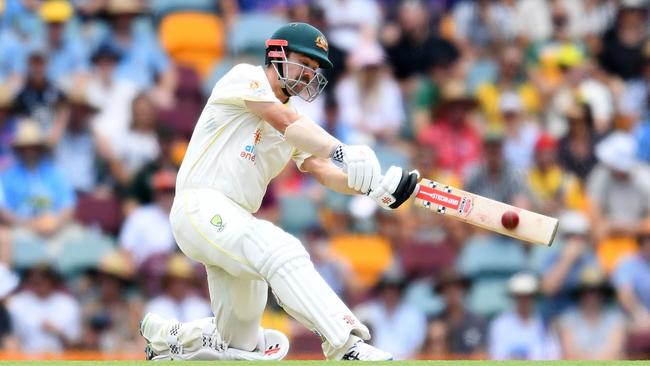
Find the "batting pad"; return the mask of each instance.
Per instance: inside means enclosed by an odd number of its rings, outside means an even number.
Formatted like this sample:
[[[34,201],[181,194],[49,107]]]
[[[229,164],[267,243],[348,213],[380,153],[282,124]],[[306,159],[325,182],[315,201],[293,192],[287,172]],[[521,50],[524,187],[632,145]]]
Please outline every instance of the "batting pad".
[[[329,360],[337,351],[347,345],[352,333],[366,340],[370,338],[369,329],[359,321],[349,309],[338,297],[317,272],[308,257],[294,257],[280,266],[272,273],[267,278],[274,294],[285,311],[323,338],[328,344],[323,347]]]

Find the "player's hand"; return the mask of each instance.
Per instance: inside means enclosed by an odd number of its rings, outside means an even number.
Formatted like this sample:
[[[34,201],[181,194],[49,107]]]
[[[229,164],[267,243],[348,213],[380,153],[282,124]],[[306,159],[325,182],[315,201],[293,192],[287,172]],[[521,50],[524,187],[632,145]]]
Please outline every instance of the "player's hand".
[[[377,185],[381,176],[381,171],[380,164],[373,150],[367,146],[359,145],[344,145],[341,149],[343,161],[348,178],[348,187],[366,194]]]
[[[408,199],[415,189],[418,180],[420,176],[418,171],[414,170],[408,173],[401,168],[396,166],[391,166],[380,180],[377,186],[369,195],[378,205],[385,209],[396,209]]]

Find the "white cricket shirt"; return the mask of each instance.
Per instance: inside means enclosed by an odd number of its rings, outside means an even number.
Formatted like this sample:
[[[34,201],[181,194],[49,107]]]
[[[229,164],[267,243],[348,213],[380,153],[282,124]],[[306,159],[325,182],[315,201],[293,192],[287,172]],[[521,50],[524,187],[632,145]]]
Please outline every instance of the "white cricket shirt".
[[[282,134],[247,108],[244,101],[281,102],[275,96],[267,79],[263,67],[246,64],[239,64],[234,67],[217,82],[193,132],[186,154],[181,165],[177,180],[177,192],[193,188],[211,188],[221,192],[252,214],[258,210],[270,181],[281,172],[291,158],[299,168],[304,160],[311,155],[295,149],[285,141]],[[286,107],[294,108],[287,102]]]

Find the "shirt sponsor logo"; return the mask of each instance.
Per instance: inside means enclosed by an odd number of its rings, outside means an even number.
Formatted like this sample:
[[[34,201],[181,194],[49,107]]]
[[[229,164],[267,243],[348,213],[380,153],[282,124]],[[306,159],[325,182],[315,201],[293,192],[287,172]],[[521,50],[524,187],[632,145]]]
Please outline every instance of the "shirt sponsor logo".
[[[242,151],[240,153],[240,158],[251,161],[251,162],[255,163],[256,156],[255,149],[256,145],[260,142],[262,137],[261,131],[258,127],[255,131],[254,136],[253,144],[249,145],[246,145]]]

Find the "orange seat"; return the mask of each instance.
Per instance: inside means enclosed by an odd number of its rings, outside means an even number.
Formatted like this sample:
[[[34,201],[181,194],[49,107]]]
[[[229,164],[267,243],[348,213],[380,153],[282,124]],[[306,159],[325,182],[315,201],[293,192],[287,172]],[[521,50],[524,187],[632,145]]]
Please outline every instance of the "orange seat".
[[[386,239],[375,235],[340,235],[332,238],[331,242],[333,251],[337,254],[347,259],[358,277],[361,284],[368,288],[376,284],[381,275],[388,267],[391,263],[393,258],[392,248]]]
[[[204,79],[209,75],[215,64],[224,57],[226,43],[225,38],[225,28],[221,18],[213,14],[193,11],[175,12],[165,16],[160,23],[159,36],[161,44],[170,56],[176,63],[190,66]]]
[[[597,246],[596,251],[599,262],[604,271],[609,274],[614,270],[621,260],[627,256],[636,252],[638,247],[637,243],[634,238],[618,237],[616,238],[610,238],[600,241]]]

